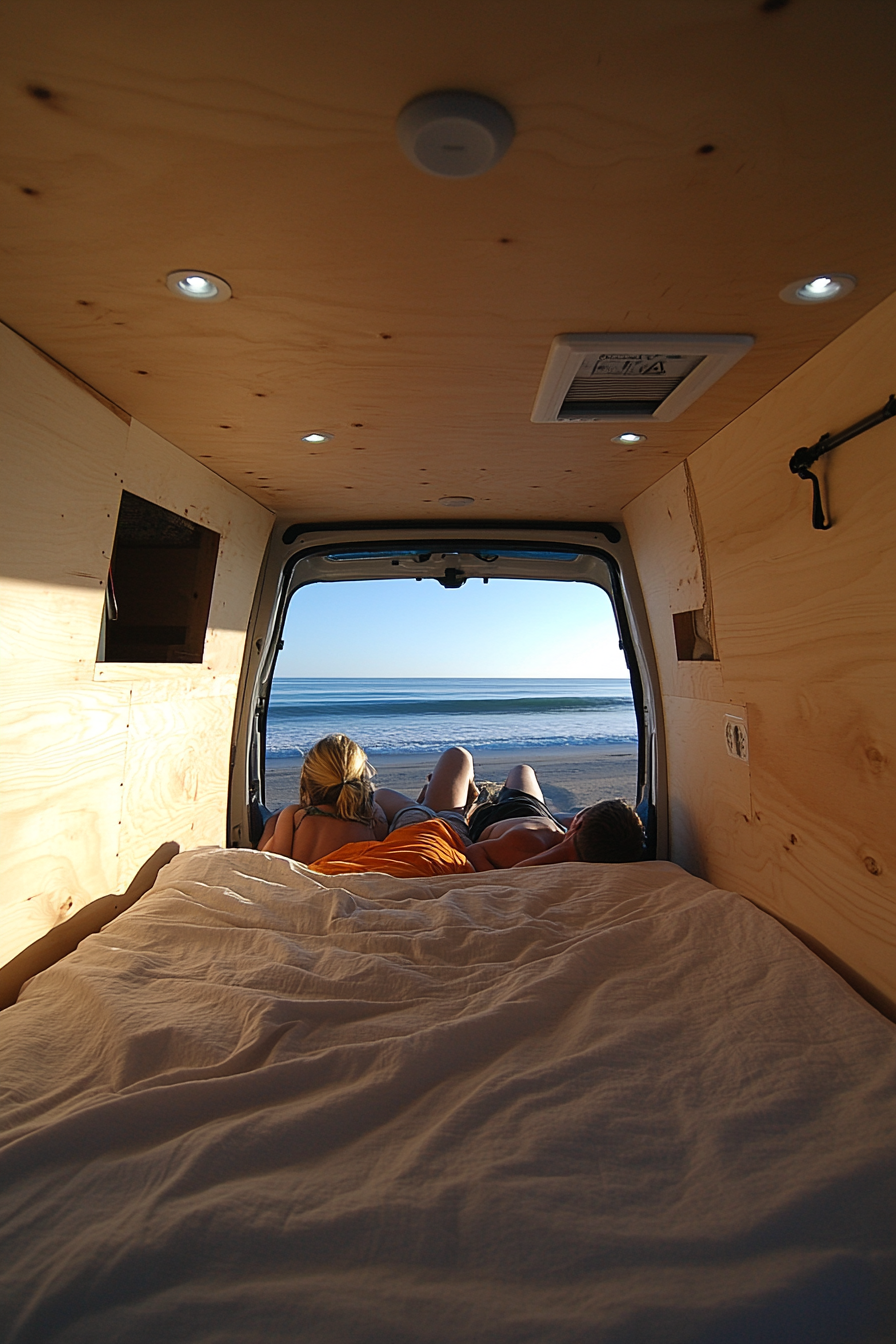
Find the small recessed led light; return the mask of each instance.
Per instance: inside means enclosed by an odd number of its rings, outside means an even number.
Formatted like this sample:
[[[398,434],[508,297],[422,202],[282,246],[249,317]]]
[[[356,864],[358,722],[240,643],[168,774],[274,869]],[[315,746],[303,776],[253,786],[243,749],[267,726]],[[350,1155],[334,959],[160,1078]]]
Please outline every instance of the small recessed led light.
[[[627,432],[613,437],[611,441],[615,443],[630,444],[640,443],[646,441],[647,436],[630,432]]]
[[[218,276],[195,270],[180,270],[169,273],[166,279],[168,289],[177,296],[194,301],[209,303],[225,301],[232,296],[232,290],[228,283]]]
[[[439,498],[438,502],[442,507],[456,508],[469,506],[475,502],[474,497],[460,496],[447,496]]]
[[[844,297],[856,287],[857,281],[855,277],[848,274],[831,272],[803,278],[788,285],[780,291],[779,297],[785,302],[793,304],[809,304],[825,302]]]
[[[329,442],[334,437],[332,433],[322,432],[313,432],[302,436],[302,441],[307,443],[318,444]]]

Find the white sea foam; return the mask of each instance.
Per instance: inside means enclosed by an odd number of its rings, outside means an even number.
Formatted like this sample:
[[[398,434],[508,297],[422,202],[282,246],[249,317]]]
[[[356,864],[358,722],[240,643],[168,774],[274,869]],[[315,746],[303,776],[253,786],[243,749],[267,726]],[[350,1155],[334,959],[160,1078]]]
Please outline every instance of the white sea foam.
[[[299,754],[328,733],[345,732],[372,753],[433,752],[457,742],[473,750],[508,749],[530,750],[552,746],[577,746],[637,742],[637,724],[630,686],[627,680],[593,679],[456,679],[278,679],[274,681],[268,715],[267,751],[270,758]]]

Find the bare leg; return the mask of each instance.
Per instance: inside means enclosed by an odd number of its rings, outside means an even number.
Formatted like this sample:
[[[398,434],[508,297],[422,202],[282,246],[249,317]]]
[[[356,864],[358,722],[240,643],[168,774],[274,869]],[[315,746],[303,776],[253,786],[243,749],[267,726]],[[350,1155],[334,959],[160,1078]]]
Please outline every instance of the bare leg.
[[[525,763],[513,767],[509,773],[505,782],[505,787],[518,790],[531,795],[544,802],[543,793],[537,779],[534,769]]]
[[[479,787],[471,776],[468,788],[468,792],[465,810],[471,808],[478,798],[479,794]],[[429,784],[432,779],[432,773],[431,771],[417,796],[417,802],[423,804]]]
[[[390,823],[398,812],[407,807],[414,806],[415,800],[398,791],[383,787],[375,791],[375,801],[382,809]]]
[[[452,747],[443,752],[424,788],[416,800],[396,790],[381,787],[375,791],[375,800],[382,809],[390,825],[398,813],[421,802],[436,812],[450,810],[465,814],[468,807],[477,795],[474,779],[473,759],[469,752],[460,747]]]
[[[474,767],[472,755],[463,747],[452,747],[443,752],[438,761],[426,789],[423,800],[427,806],[436,811],[452,810],[464,813],[468,805],[474,778]]]

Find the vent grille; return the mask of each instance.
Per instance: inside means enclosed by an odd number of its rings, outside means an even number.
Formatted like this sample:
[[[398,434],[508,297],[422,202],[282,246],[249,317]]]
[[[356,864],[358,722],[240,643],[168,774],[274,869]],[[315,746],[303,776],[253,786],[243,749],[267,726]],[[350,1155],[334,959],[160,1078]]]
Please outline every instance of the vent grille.
[[[584,422],[643,419],[669,420],[676,416],[741,357],[754,342],[751,336],[668,336],[570,335],[555,338],[531,419],[538,423],[563,421]]]

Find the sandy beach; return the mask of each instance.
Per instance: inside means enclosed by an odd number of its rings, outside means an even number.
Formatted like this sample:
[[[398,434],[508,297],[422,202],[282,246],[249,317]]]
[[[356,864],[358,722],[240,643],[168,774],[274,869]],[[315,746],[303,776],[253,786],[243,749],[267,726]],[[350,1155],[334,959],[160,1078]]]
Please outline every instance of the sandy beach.
[[[634,804],[637,775],[637,748],[622,744],[600,746],[544,748],[527,754],[525,759],[536,771],[549,807],[558,812],[571,811],[607,798],[623,798]],[[390,787],[415,797],[437,757],[426,754],[371,754],[370,759],[377,771],[375,783],[379,786]],[[302,757],[276,757],[266,764],[266,806],[274,810],[297,800]],[[511,767],[519,761],[519,752],[491,752],[476,754],[477,780],[502,783]]]

